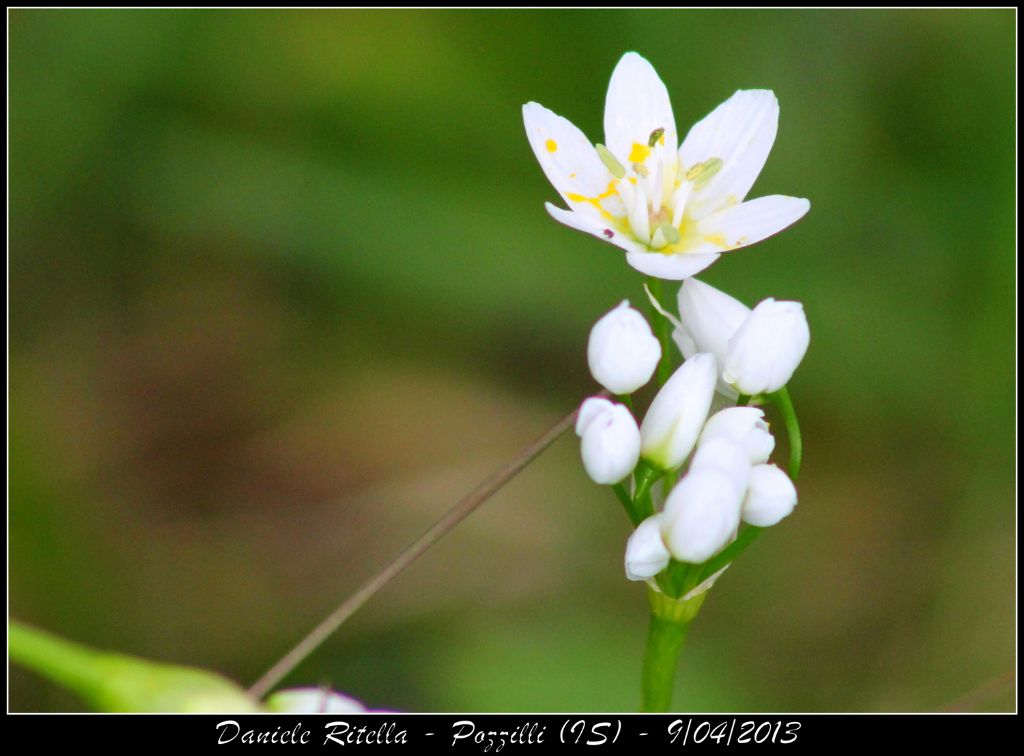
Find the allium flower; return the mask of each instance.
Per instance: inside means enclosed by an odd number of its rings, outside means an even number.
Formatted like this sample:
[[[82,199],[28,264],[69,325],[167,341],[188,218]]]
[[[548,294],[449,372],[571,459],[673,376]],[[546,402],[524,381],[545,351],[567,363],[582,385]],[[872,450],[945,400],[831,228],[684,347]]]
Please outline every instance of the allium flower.
[[[570,122],[533,101],[523,107],[525,125],[530,144],[549,180],[569,205],[569,211],[546,203],[549,213],[559,222],[612,243],[626,251],[627,262],[642,273],[663,279],[682,280],[712,264],[721,253],[759,242],[792,224],[809,210],[808,200],[778,195],[743,201],[765,163],[776,136],[779,107],[770,90],[740,90],[692,128],[679,149],[676,124],[666,88],[649,62],[632,51],[623,56],[613,73],[606,99],[604,122],[605,144],[592,145],[585,135]]]
[[[581,458],[588,474],[597,484],[610,485],[620,482],[632,472],[639,461],[641,440],[637,423],[628,409],[623,405],[613,403],[601,397],[592,397],[584,401],[579,410],[575,430],[581,438]]]
[[[613,393],[622,395],[634,392],[649,381],[661,357],[661,346],[643,315],[629,305],[629,301],[623,301],[620,305],[602,317],[595,325],[591,331],[588,343],[588,362],[592,375],[600,384]]]

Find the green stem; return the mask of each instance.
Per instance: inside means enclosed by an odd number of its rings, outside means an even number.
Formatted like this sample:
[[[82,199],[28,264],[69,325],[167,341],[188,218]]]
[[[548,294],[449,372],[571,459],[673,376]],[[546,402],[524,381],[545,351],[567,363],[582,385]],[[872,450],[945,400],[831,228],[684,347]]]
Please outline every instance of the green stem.
[[[654,329],[661,345],[662,354],[658,366],[657,372],[658,384],[663,386],[671,376],[673,371],[672,348],[673,344],[671,336],[672,324],[652,306],[651,311],[651,318],[654,325]],[[647,277],[647,286],[654,297],[664,308],[664,285],[662,279],[651,277]]]
[[[793,404],[786,388],[784,387],[770,395],[771,399],[782,415],[787,431],[790,449],[789,476],[795,482],[799,475],[802,459],[802,440],[797,418]]]
[[[663,471],[641,462],[635,471],[636,479],[636,489],[632,499],[633,510],[641,521],[654,514],[654,505],[651,497],[650,490],[654,483],[664,475]]]
[[[637,527],[644,519],[640,510],[634,500],[629,494],[624,484],[620,483],[612,486],[613,491],[623,506],[628,516],[634,527]]]
[[[687,635],[690,625],[700,609],[706,594],[702,594],[688,601],[678,601],[649,588],[648,594],[651,614],[642,678],[642,712],[666,712],[670,710],[679,656]]]
[[[698,584],[710,577],[729,564],[757,538],[764,529],[756,526],[748,526],[742,530],[734,541],[717,555],[703,565],[699,573]]]

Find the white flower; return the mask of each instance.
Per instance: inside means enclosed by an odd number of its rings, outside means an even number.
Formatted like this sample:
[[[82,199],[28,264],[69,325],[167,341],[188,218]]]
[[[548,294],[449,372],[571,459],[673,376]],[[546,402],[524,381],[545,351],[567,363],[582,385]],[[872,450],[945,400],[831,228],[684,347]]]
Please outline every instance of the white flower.
[[[750,480],[747,494],[742,506],[742,517],[745,522],[761,527],[767,527],[775,524],[790,514],[797,503],[797,492],[792,482],[786,474],[775,465],[766,464],[755,466],[751,471]]]
[[[662,538],[661,531],[664,514],[656,514],[642,521],[628,540],[625,557],[625,570],[628,579],[633,581],[644,580],[660,573],[670,562],[670,554]]]
[[[732,480],[725,474],[712,468],[702,468],[688,473],[673,489],[665,503],[662,536],[672,556],[678,560],[691,563],[703,563],[732,540],[740,524],[741,499]]]
[[[634,392],[649,381],[661,357],[661,346],[643,315],[629,305],[629,301],[623,301],[620,305],[602,317],[591,330],[588,345],[588,363],[592,374],[596,381],[613,393],[622,395]]]
[[[640,272],[663,279],[682,280],[711,265],[721,253],[759,242],[792,224],[809,210],[808,200],[776,195],[743,201],[763,167],[776,136],[779,107],[770,90],[740,90],[692,128],[677,151],[676,124],[666,88],[649,62],[634,52],[624,55],[613,73],[607,94],[604,123],[606,145],[593,145],[576,126],[535,102],[523,106],[525,125],[530,144],[547,177],[569,205],[569,211],[547,203],[546,208],[556,220],[624,248],[628,263]]]
[[[639,461],[641,441],[636,421],[626,407],[599,397],[593,397],[584,401],[579,410],[575,431],[581,438],[581,455],[585,470],[596,483],[610,485],[620,482],[632,472]]]
[[[748,454],[739,444],[727,438],[719,437],[704,441],[703,438],[695,451],[687,474],[706,469],[713,469],[725,475],[733,485],[736,492],[737,499],[741,501],[746,493],[751,471],[751,465]]]
[[[680,466],[692,450],[707,416],[715,387],[717,369],[714,356],[706,353],[695,355],[683,363],[662,387],[652,402],[641,424],[642,456],[660,469],[669,470]]]
[[[359,701],[327,689],[310,687],[283,690],[272,694],[266,701],[267,708],[274,712],[291,713],[350,713],[365,712],[366,708]]]
[[[744,394],[751,395],[770,393],[779,390],[788,382],[805,354],[809,344],[809,327],[800,302],[778,301],[768,298],[757,305],[730,340],[722,370],[722,379]]]
[[[751,465],[766,463],[776,443],[769,430],[768,424],[764,419],[764,413],[760,408],[744,406],[724,409],[709,418],[701,434],[699,442],[701,446],[715,438],[721,438],[736,442],[747,454]]]

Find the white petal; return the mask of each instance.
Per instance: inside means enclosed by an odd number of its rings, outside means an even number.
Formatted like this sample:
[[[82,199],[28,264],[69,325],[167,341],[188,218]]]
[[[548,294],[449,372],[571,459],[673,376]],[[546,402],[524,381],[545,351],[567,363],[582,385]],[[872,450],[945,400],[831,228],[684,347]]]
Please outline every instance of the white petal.
[[[754,244],[775,234],[792,224],[808,212],[810,205],[809,200],[779,195],[769,195],[727,208],[705,218],[697,223],[697,231],[703,242],[691,252],[720,252]]]
[[[779,106],[774,94],[769,90],[740,90],[720,105],[710,114],[691,128],[680,149],[680,157],[684,171],[711,158],[720,158],[723,162],[722,169],[695,192],[688,209],[691,217],[700,218],[725,206],[742,202],[765,164],[777,133]]]
[[[532,101],[523,106],[524,124],[530,144],[546,176],[567,202],[574,205],[587,203],[573,203],[568,195],[579,195],[595,197],[604,193],[613,177],[598,155],[594,147],[584,134],[573,123]]]
[[[560,208],[550,203],[545,203],[546,209],[554,219],[574,229],[590,234],[630,252],[639,252],[646,248],[622,232],[605,223],[600,219],[576,211],[572,211]]]
[[[678,141],[675,122],[667,90],[650,63],[634,51],[624,55],[613,73],[606,99],[604,122],[606,145],[623,164],[629,166],[628,158],[634,143],[648,146],[651,134],[657,129],[664,129],[664,150],[675,152]]]
[[[630,266],[643,273],[654,277],[669,280],[682,280],[694,275],[705,269],[718,259],[719,254],[664,254],[644,251],[642,245],[637,245],[638,249],[627,254],[627,261]]]

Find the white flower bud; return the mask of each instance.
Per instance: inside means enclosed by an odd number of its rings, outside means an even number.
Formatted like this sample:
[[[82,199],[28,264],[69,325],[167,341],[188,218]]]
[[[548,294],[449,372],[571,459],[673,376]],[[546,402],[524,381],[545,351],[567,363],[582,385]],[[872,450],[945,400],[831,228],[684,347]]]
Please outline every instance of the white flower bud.
[[[603,398],[595,397],[585,400],[580,409],[576,425],[576,432],[581,438],[581,457],[588,475],[597,483],[610,485],[620,482],[632,472],[639,461],[641,440],[636,421],[625,405],[615,404]]]
[[[663,470],[673,469],[681,465],[692,450],[708,413],[716,382],[717,370],[714,356],[708,353],[699,353],[688,359],[669,379],[654,398],[641,425],[642,453],[644,458]]]
[[[615,404],[609,400],[603,397],[598,396],[585,399],[578,410],[575,426],[575,431],[576,435],[581,437],[589,424],[601,414],[613,408]]]
[[[643,315],[629,305],[628,299],[601,318],[594,326],[590,333],[587,356],[590,370],[596,381],[613,393],[622,395],[634,392],[649,381],[661,357],[661,346]]]
[[[769,430],[769,425],[764,419],[764,413],[760,408],[746,406],[726,408],[711,416],[705,425],[698,444],[702,445],[716,438],[724,438],[739,444],[748,454],[750,465],[766,463],[775,445],[775,441]]]
[[[724,438],[714,438],[699,444],[690,464],[688,474],[705,469],[712,469],[722,473],[731,481],[736,492],[737,499],[741,501],[746,493],[751,471],[751,464],[747,453],[737,442]]]
[[[365,712],[366,708],[358,701],[330,690],[309,687],[283,690],[272,694],[266,701],[267,708],[274,712],[295,713],[348,713]]]
[[[736,388],[739,392],[750,395],[769,393],[779,390],[788,382],[807,350],[810,336],[809,327],[800,302],[778,301],[768,298],[757,305],[736,332],[729,344],[722,373],[723,380]]]
[[[678,300],[680,319],[679,327],[674,330],[673,337],[686,359],[698,352],[709,352],[715,355],[719,370],[723,366],[730,340],[751,311],[747,306],[729,295],[694,278],[689,278],[684,281],[679,291]],[[737,394],[736,389],[721,381],[718,387],[720,392],[733,399]]]
[[[628,579],[634,581],[644,580],[660,573],[670,562],[670,554],[662,539],[661,530],[664,514],[656,514],[644,520],[633,533],[627,543],[625,558],[625,570]]]
[[[701,468],[686,475],[674,488],[667,499],[664,510],[665,518],[662,524],[662,536],[671,555],[678,560],[691,563],[703,563],[733,539],[740,523],[741,500],[737,495],[734,483],[723,473],[711,468]]]
[[[783,471],[773,464],[765,464],[752,467],[747,494],[742,507],[742,517],[745,522],[761,527],[772,526],[790,514],[797,503],[797,492],[791,480]]]
[[[725,357],[729,341],[752,310],[729,295],[694,278],[689,278],[684,281],[679,291],[678,300],[681,327],[676,329],[673,336],[686,359],[698,352],[712,352],[721,366]]]

